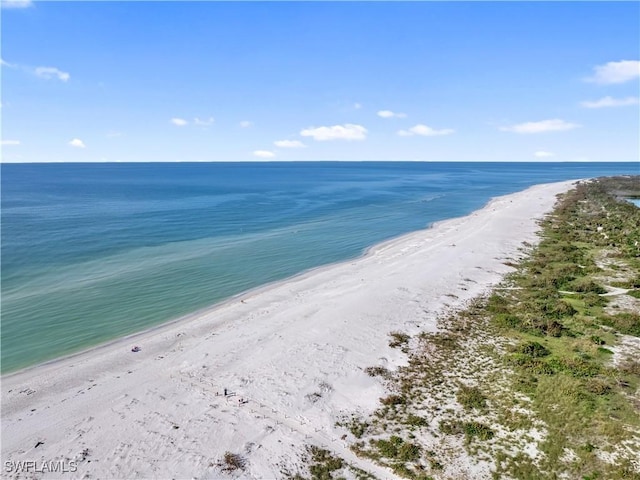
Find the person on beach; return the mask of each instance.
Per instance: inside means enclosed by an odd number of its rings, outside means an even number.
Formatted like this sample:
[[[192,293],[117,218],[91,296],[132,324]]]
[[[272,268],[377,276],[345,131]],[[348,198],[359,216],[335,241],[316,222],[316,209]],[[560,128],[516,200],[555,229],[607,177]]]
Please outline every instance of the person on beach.
[[[224,395],[226,398],[227,394],[227,388],[224,388]]]

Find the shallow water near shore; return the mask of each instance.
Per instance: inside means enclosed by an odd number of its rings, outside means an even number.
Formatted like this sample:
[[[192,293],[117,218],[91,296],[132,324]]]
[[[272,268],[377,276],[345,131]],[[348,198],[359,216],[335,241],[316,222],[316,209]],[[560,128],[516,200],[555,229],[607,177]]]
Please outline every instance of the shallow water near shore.
[[[465,215],[487,203],[493,197],[521,190],[534,184],[614,174],[636,174],[637,166],[627,163],[412,163],[390,162],[338,163],[332,162],[298,163],[145,164],[2,164],[2,373],[9,372],[157,325],[219,302],[241,292],[325,264],[356,257],[372,245],[445,219]]]

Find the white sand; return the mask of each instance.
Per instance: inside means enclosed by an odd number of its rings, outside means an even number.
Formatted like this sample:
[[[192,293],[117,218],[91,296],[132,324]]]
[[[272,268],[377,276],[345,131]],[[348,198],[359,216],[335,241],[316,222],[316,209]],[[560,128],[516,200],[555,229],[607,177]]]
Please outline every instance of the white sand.
[[[44,475],[62,478],[216,478],[228,476],[216,464],[228,450],[248,459],[244,478],[281,478],[285,469],[295,474],[303,445],[312,444],[325,447],[379,478],[396,478],[390,471],[353,455],[341,437],[346,431],[334,425],[343,414],[372,412],[384,391],[378,379],[368,376],[362,369],[378,364],[393,369],[406,360],[404,353],[388,346],[388,332],[396,330],[413,334],[436,329],[436,315],[486,291],[511,269],[502,262],[520,256],[521,243],[536,241],[537,221],[555,205],[555,195],[569,189],[573,181],[535,186],[522,192],[494,199],[486,207],[466,217],[450,220],[377,246],[360,259],[326,267],[253,292],[180,321],[74,356],[2,378],[2,470],[9,478],[7,462],[34,461],[40,470],[46,461],[76,461],[77,473]],[[216,396],[226,388],[235,395],[228,397]],[[139,345],[143,351],[132,353],[131,346]],[[249,401],[238,406],[239,397]]]

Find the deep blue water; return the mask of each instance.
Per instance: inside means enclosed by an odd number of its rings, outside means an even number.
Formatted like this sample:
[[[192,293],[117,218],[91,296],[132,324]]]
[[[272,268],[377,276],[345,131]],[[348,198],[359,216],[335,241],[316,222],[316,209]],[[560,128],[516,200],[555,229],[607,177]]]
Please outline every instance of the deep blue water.
[[[69,353],[173,319],[265,283],[287,277],[313,267],[357,256],[371,245],[444,219],[464,215],[483,206],[494,196],[514,192],[538,183],[616,174],[640,174],[638,165],[627,163],[506,163],[297,162],[293,163],[256,163],[178,164],[156,163],[120,164],[2,164],[2,279],[1,356],[3,373]]]

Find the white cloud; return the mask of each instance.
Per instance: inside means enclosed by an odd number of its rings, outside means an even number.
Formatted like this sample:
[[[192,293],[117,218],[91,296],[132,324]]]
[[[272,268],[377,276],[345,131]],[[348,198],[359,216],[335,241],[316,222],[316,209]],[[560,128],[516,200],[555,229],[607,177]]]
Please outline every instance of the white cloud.
[[[639,101],[638,97],[629,97],[617,99],[610,96],[607,96],[595,101],[587,101],[581,102],[581,106],[588,108],[598,108],[613,107],[624,106],[637,105]]]
[[[254,124],[250,121],[246,120],[245,121],[241,121],[239,124],[241,128],[248,128],[252,126]]]
[[[274,152],[269,151],[265,150],[257,150],[253,152],[254,156],[262,158],[273,158],[276,156]]]
[[[536,151],[534,154],[535,157],[540,158],[547,158],[555,156],[556,155],[552,152],[544,151]]]
[[[21,144],[22,143],[18,140],[2,140],[1,143],[2,146],[16,146]]]
[[[192,122],[189,121],[183,118],[175,117],[170,120],[173,125],[181,127],[189,125],[191,123],[197,126],[206,127],[212,125],[215,121],[214,117],[210,117],[206,119],[202,119],[198,117],[195,117]]]
[[[171,123],[177,126],[186,126],[188,123],[188,121],[184,119],[180,118],[172,118],[171,121]]]
[[[422,124],[418,124],[413,127],[407,130],[402,130],[398,131],[398,135],[403,136],[412,136],[416,135],[423,136],[437,136],[448,135],[454,133],[454,129],[445,129],[437,130]]]
[[[405,118],[408,116],[404,113],[398,113],[388,110],[382,110],[377,112],[377,115],[383,118]]]
[[[0,59],[0,65],[8,68],[17,69],[47,80],[56,79],[66,82],[70,79],[70,74],[55,67],[34,67],[6,62],[4,59]]]
[[[213,117],[209,117],[208,119],[201,119],[197,117],[194,120],[194,124],[200,126],[208,126],[212,125],[215,121]]]
[[[83,141],[77,138],[73,138],[68,144],[73,147],[78,148],[86,148],[86,146]]]
[[[580,127],[578,124],[570,123],[560,119],[552,119],[535,122],[528,122],[510,126],[500,127],[500,130],[523,134],[530,134],[554,131],[565,131],[574,129]]]
[[[340,125],[316,127],[312,127],[305,129],[300,132],[301,136],[314,138],[317,141],[342,140],[362,140],[366,139],[367,129],[361,125],[351,124]]]
[[[279,141],[275,141],[274,144],[276,147],[285,148],[305,148],[306,146],[301,142],[297,140],[281,140]]]
[[[617,84],[626,82],[635,78],[640,77],[640,61],[634,60],[624,60],[616,62],[609,62],[605,64],[594,67],[594,75],[586,79],[586,81],[601,84]]]
[[[70,78],[70,74],[62,71],[57,68],[53,67],[36,67],[34,71],[35,75],[41,78],[48,79],[52,79],[56,78],[64,82],[68,81]]]
[[[361,109],[362,107],[363,106],[359,103],[354,103],[353,108],[356,109]]]
[[[2,8],[12,9],[27,8],[33,6],[32,0],[1,0],[0,4]]]

